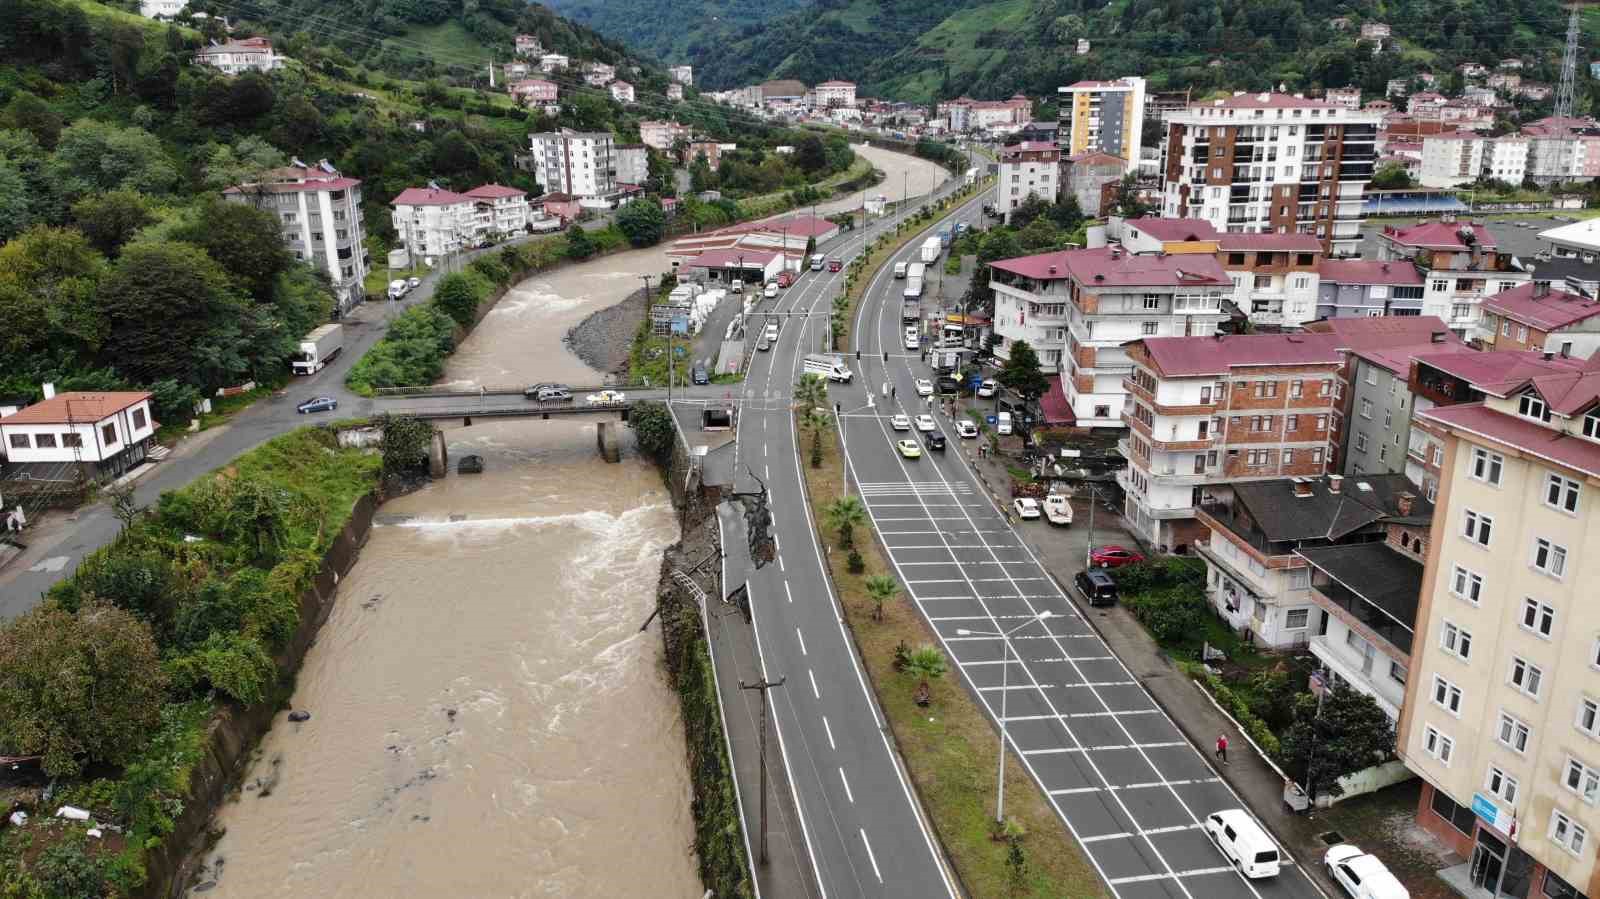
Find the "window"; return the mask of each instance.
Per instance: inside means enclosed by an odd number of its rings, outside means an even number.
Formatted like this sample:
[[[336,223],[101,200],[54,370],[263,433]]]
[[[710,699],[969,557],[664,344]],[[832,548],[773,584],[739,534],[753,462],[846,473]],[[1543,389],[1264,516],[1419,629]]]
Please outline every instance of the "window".
[[[1584,437],[1596,440],[1600,440],[1600,412],[1594,412],[1585,416],[1582,427],[1582,433]]]
[[[1327,430],[1328,422],[1328,416],[1324,415],[1319,415],[1316,419],[1316,430],[1321,431]]]
[[[1557,474],[1552,473],[1547,475],[1545,503],[1550,506],[1568,513],[1576,514],[1578,508],[1581,489],[1580,483]]]
[[[1368,447],[1368,440],[1367,435],[1363,432],[1357,432],[1354,445],[1357,452],[1365,452]]]
[[[1493,517],[1470,510],[1465,510],[1463,534],[1468,540],[1487,547],[1490,543],[1493,525]]]
[[[1555,615],[1555,610],[1550,606],[1528,597],[1523,604],[1521,626],[1547,638],[1552,635]]]
[[[1502,477],[1504,462],[1504,458],[1499,454],[1490,452],[1482,448],[1474,447],[1472,454],[1472,465],[1470,477],[1494,485],[1499,485]]]
[[[1383,464],[1386,460],[1388,450],[1388,446],[1380,446],[1378,456],[1378,462]]]
[[[1294,450],[1290,449],[1284,449],[1282,452],[1282,461],[1284,465],[1289,465],[1293,463],[1294,455]]]
[[[1513,657],[1508,682],[1518,690],[1533,698],[1537,699],[1542,683],[1542,669],[1519,657]]]
[[[1405,665],[1395,660],[1391,660],[1389,666],[1388,674],[1390,678],[1402,686],[1406,683],[1407,675],[1407,669]]]
[[[1143,310],[1158,310],[1160,307],[1160,300],[1161,298],[1159,294],[1143,294],[1142,299]]]
[[[1531,733],[1527,725],[1508,714],[1502,711],[1499,717],[1499,725],[1497,731],[1497,738],[1499,742],[1519,753],[1525,753]]]
[[[1302,397],[1303,393],[1303,380],[1295,380],[1291,382],[1290,392],[1290,396],[1296,398]]]
[[[9,437],[9,444],[12,449],[27,449],[31,446],[28,434],[11,434]]]
[[[1359,413],[1361,417],[1368,419],[1372,418],[1373,405],[1370,400],[1363,398],[1361,401]]]
[[[115,446],[118,442],[116,430],[114,424],[107,424],[101,427],[101,434],[103,443],[107,447]]]
[[[1536,539],[1532,563],[1533,567],[1545,573],[1558,578],[1563,577],[1567,552],[1565,547],[1558,545],[1547,539]]]
[[[1550,421],[1551,415],[1550,410],[1543,400],[1533,393],[1525,393],[1519,399],[1519,414],[1526,417],[1546,422]]]
[[[1286,417],[1286,429],[1290,431],[1298,430],[1298,415],[1290,415]]]
[[[62,446],[68,448],[80,448],[83,446],[81,433],[70,432],[61,434]]]
[[[1309,609],[1303,608],[1291,609],[1286,612],[1284,628],[1287,630],[1298,630],[1307,628],[1309,617]]]
[[[1455,566],[1451,583],[1451,592],[1457,597],[1468,601],[1474,604],[1478,603],[1481,596],[1483,581],[1482,576],[1461,566]]]
[[[1518,781],[1505,773],[1501,768],[1490,765],[1485,783],[1485,789],[1490,793],[1509,803],[1514,805],[1518,791]]]
[[[1564,782],[1566,788],[1577,794],[1586,802],[1592,804],[1600,797],[1600,772],[1577,759],[1569,757]]]
[[[1276,381],[1256,381],[1254,385],[1254,395],[1259,398],[1266,398],[1277,397],[1278,385]]]
[[[1440,761],[1444,766],[1449,766],[1453,752],[1453,740],[1430,725],[1425,728],[1424,741],[1424,748],[1426,753]]]
[[[1546,870],[1541,889],[1542,895],[1548,899],[1583,899],[1582,895],[1576,888],[1553,872]]]
[[[134,410],[131,417],[134,430],[141,430],[145,428],[147,423],[146,415],[144,409],[140,408]]]
[[[1320,448],[1314,448],[1311,450],[1312,456],[1312,462],[1315,464],[1320,464],[1323,460],[1324,449]]]
[[[1441,279],[1435,279],[1430,281],[1430,289],[1435,292],[1443,292],[1449,289],[1449,282]]]
[[[1600,736],[1600,705],[1593,700],[1586,697],[1580,700],[1577,719],[1574,725],[1580,730],[1592,736]]]
[[[1448,653],[1456,656],[1463,660],[1469,659],[1470,655],[1472,639],[1470,632],[1463,629],[1449,621],[1445,621],[1441,629],[1441,647]]]
[[[1586,840],[1586,832],[1584,828],[1560,811],[1552,811],[1549,832],[1549,838],[1563,848],[1575,855],[1581,854]]]
[[[1141,330],[1143,335],[1148,336],[1152,336],[1157,334],[1158,322],[1147,321],[1141,323]]]
[[[1384,420],[1383,427],[1387,430],[1392,428],[1393,420],[1393,409],[1384,409]]]
[[[1462,699],[1461,689],[1441,676],[1435,675],[1432,697],[1434,703],[1459,717]],[[1354,630],[1348,633],[1354,635]]]
[[[1377,375],[1376,368],[1372,366],[1365,366],[1365,374],[1364,381],[1369,385],[1377,385]]]

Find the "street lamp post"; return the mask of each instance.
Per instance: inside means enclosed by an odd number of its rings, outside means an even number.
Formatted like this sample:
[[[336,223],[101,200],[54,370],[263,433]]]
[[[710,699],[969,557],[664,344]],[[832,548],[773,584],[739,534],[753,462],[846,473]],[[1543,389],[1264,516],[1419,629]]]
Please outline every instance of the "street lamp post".
[[[1055,613],[1045,610],[1009,630],[996,632],[957,629],[956,633],[960,636],[988,636],[1001,638],[1003,643],[1002,676],[1002,706],[1000,716],[1000,736],[999,749],[996,823],[1003,825],[1004,821],[1003,809],[1004,799],[1005,765],[1005,755],[1007,739],[1007,711],[1009,658],[1011,654],[1010,641],[1011,635],[1038,621],[1042,621],[1055,617]]]

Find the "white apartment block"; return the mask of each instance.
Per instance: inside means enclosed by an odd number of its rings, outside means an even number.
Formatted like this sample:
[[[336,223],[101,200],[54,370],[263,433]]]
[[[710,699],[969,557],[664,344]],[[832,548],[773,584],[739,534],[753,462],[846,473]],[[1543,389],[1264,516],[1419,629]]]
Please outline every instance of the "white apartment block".
[[[1374,169],[1380,113],[1349,109],[1295,95],[1272,93],[1240,94],[1165,114],[1168,132],[1163,159],[1163,216],[1204,218],[1219,231],[1251,233],[1304,233],[1316,236],[1332,254],[1353,254],[1359,249],[1363,193]]]
[[[641,185],[649,178],[647,145],[641,144],[619,144],[614,147],[615,169],[615,178],[618,184]]]
[[[833,80],[820,83],[813,90],[816,107],[854,107],[856,103],[856,86],[853,82]]]
[[[73,474],[60,472],[60,466],[76,466],[91,479],[117,477],[144,460],[155,433],[156,423],[152,417],[149,392],[69,392],[55,395],[53,385],[46,384],[44,401],[24,408],[0,420],[0,441],[9,464],[20,467],[39,466],[41,475],[72,480]]]
[[[594,198],[614,193],[616,185],[613,136],[608,132],[577,132],[570,129],[563,129],[559,132],[538,133],[530,135],[534,174],[547,192],[563,193],[582,198]]]
[[[1531,280],[1531,272],[1513,267],[1511,254],[1498,252],[1497,240],[1486,227],[1477,223],[1456,221],[1454,215],[1404,228],[1386,226],[1379,235],[1378,260],[1387,262],[1409,261],[1424,273],[1425,289],[1421,314],[1441,318],[1453,332],[1464,339],[1489,337],[1482,330],[1482,305],[1484,299]]]
[[[1025,141],[1001,149],[995,208],[1009,221],[1010,212],[1031,196],[1053,203],[1058,198],[1061,150],[1053,142]]]
[[[186,7],[188,0],[140,0],[140,14],[147,18],[174,18],[181,14]]]
[[[1484,167],[1483,157],[1486,139],[1480,135],[1462,132],[1447,132],[1423,137],[1420,181],[1423,187],[1438,188],[1451,187],[1475,181]]]
[[[592,62],[585,65],[583,78],[587,84],[598,87],[605,86],[616,78],[616,71],[614,66],[596,62]]]
[[[392,201],[392,222],[400,244],[414,257],[432,264],[431,260],[461,251],[476,244],[482,232],[476,201],[472,197],[431,186],[427,188],[408,188]]]
[[[677,65],[669,67],[669,75],[673,81],[685,86],[692,86],[694,81],[693,72],[693,67],[689,65]]]
[[[539,69],[546,74],[550,74],[556,71],[563,71],[570,67],[570,58],[562,54],[548,53],[539,56]]]
[[[619,80],[613,82],[609,85],[611,97],[618,102],[623,103],[633,103],[635,100],[635,91],[633,86],[627,82]]]
[[[196,62],[216,69],[228,75],[236,75],[248,71],[269,72],[281,69],[289,58],[275,54],[271,41],[265,38],[253,37],[220,44],[213,44],[196,52],[195,58]]]
[[[689,140],[692,132],[689,127],[670,121],[644,120],[638,123],[642,143],[659,151],[666,152],[670,151],[677,139]]]
[[[476,219],[475,230],[481,234],[496,234],[507,236],[524,232],[532,217],[531,210],[526,191],[498,184],[485,184],[468,191],[462,196],[472,199],[476,206]]]
[[[286,249],[328,277],[341,312],[349,311],[364,300],[364,281],[368,271],[364,242],[365,234],[360,180],[343,176],[324,159],[312,167],[295,161],[292,165],[268,172],[263,182],[229,187],[224,192],[225,200],[250,203],[279,217]]]
[[[1530,148],[1530,139],[1521,135],[1509,134],[1487,140],[1483,154],[1482,172],[1486,176],[1519,186],[1525,178]]]

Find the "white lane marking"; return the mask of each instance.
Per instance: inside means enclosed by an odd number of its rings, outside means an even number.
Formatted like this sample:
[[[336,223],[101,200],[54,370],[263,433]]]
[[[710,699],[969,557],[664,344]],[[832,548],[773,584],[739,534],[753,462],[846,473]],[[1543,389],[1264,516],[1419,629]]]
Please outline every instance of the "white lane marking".
[[[1187,746],[1185,741],[1162,741],[1158,742],[1097,746],[1069,747],[1057,747],[1027,750],[1022,751],[1023,755],[1038,755],[1106,751],[1159,748],[1175,748]]]
[[[820,692],[816,681],[812,669],[808,669],[808,676],[815,699],[820,699]]]
[[[858,828],[861,838],[878,881],[882,883],[883,879],[873,851],[863,828]]]
[[[993,692],[1003,690],[1009,690],[1024,691],[1036,689],[1053,689],[1092,688],[1118,686],[1131,686],[1138,683],[1130,680],[1128,681],[1101,681],[1085,683],[1039,684],[1037,688],[1032,684],[982,687],[978,688],[980,692]]]
[[[1037,664],[1055,662],[1111,661],[1117,657],[1110,655],[1101,656],[1064,656],[1033,659],[1029,660],[1029,664]],[[986,661],[977,661],[957,662],[962,667],[971,667],[983,665],[995,665],[1004,664],[1003,660],[988,660]]]
[[[853,795],[847,778],[841,765],[838,770],[848,800],[852,803],[854,802]]]
[[[1009,638],[1011,642],[1015,643],[1032,640],[1087,639],[1094,637],[1093,633],[1080,633],[1076,634],[1055,634],[1014,637]],[[947,642],[965,642],[991,640],[998,640],[1002,638],[979,635],[972,636],[955,636],[942,638]]]
[[[836,750],[836,745],[831,730],[831,726],[826,716],[822,717],[827,738],[831,749]]]
[[[795,629],[797,638],[803,656],[808,655],[802,633],[798,627]]]
[[[785,579],[784,586],[787,602],[792,603],[793,602],[792,593],[789,582]]]
[[[1199,829],[1204,826],[1200,823],[1192,823],[1165,827],[1142,829],[1132,832],[1110,833],[1080,838],[1082,843],[1091,843],[1117,839],[1127,839],[1136,836],[1157,835],[1181,832],[1193,829]]]
[[[786,572],[786,570],[783,559],[780,554],[777,559],[780,572]]]
[[[1235,872],[1233,867],[1218,867],[1166,872],[1117,878],[1108,881],[1113,886],[1132,883],[1146,882],[1174,878],[1183,878]]]
[[[1090,786],[1085,787],[1050,790],[1050,795],[1071,795],[1104,792],[1112,792],[1160,788],[1165,789],[1172,787],[1221,782],[1221,777],[1155,781],[1125,785]],[[1141,834],[1151,832],[1144,830]]]
[[[773,536],[775,551],[781,554],[781,541],[778,533],[774,530]]]
[[[1157,714],[1159,710],[1154,708],[1139,710],[1102,711],[1017,716],[1008,716],[1003,720],[1007,722],[1033,720],[1053,720],[1091,718],[1116,718],[1126,716],[1131,716]]]

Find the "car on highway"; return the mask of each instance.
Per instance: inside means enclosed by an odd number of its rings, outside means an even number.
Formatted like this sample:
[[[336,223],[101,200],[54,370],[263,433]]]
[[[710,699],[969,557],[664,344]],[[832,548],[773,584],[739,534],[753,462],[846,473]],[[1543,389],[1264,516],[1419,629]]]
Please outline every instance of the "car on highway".
[[[1041,518],[1041,507],[1036,499],[1029,497],[1020,497],[1014,500],[1013,507],[1018,517],[1025,520]]]
[[[764,289],[764,297],[768,299],[776,298],[779,294],[779,287],[778,282],[772,281],[767,284]]]
[[[1119,545],[1106,545],[1092,550],[1090,554],[1091,565],[1103,568],[1115,568],[1137,563],[1144,562],[1145,558],[1142,554]]]
[[[1329,877],[1336,883],[1353,899],[1409,899],[1409,892],[1379,859],[1350,844],[1338,844],[1328,849],[1324,857],[1324,863]]]
[[[786,269],[778,274],[776,283],[780,288],[787,289],[796,281],[797,277],[796,272]]]
[[[523,393],[526,397],[541,403],[560,402],[570,402],[573,398],[571,388],[562,384],[541,384]]]
[[[944,435],[936,431],[926,433],[923,439],[927,447],[931,450],[944,451],[946,447],[946,439]]]
[[[764,336],[756,344],[757,351],[765,352],[771,350],[772,342]]]
[[[842,262],[837,259],[829,259],[827,264],[828,272],[840,272],[842,269]]]
[[[919,396],[930,396],[933,392],[933,384],[929,379],[919,378],[915,380],[916,391]]]
[[[958,394],[961,390],[962,386],[962,382],[956,378],[949,375],[940,375],[935,382],[935,389],[942,394]]]
[[[766,325],[764,333],[764,339],[771,341],[777,341],[779,333],[779,326],[775,321]]]
[[[896,431],[909,431],[912,426],[910,417],[906,414],[900,413],[892,416],[890,422],[892,429]]]
[[[933,417],[929,414],[920,414],[916,417],[915,424],[918,431],[925,432],[930,432],[936,430],[936,424]]]
[[[969,439],[978,437],[979,431],[975,423],[969,420],[962,420],[957,423],[957,432],[959,437],[963,439]]]
[[[911,459],[920,458],[922,454],[920,446],[916,441],[907,439],[898,441],[896,445],[899,453],[902,457]]]
[[[606,405],[621,404],[626,401],[624,392],[610,389],[587,395],[586,402],[591,405]]]
[[[322,396],[303,401],[296,406],[297,413],[305,414],[336,410],[338,405],[336,398]]]
[[[691,375],[692,383],[696,385],[705,385],[710,383],[710,378],[708,370],[704,364],[697,364],[692,368]]]
[[[906,350],[917,350],[920,346],[920,340],[915,327],[909,327],[905,330],[903,344]]]
[[[993,397],[998,388],[998,382],[994,379],[991,378],[983,380],[977,390],[977,396],[983,398]]]

